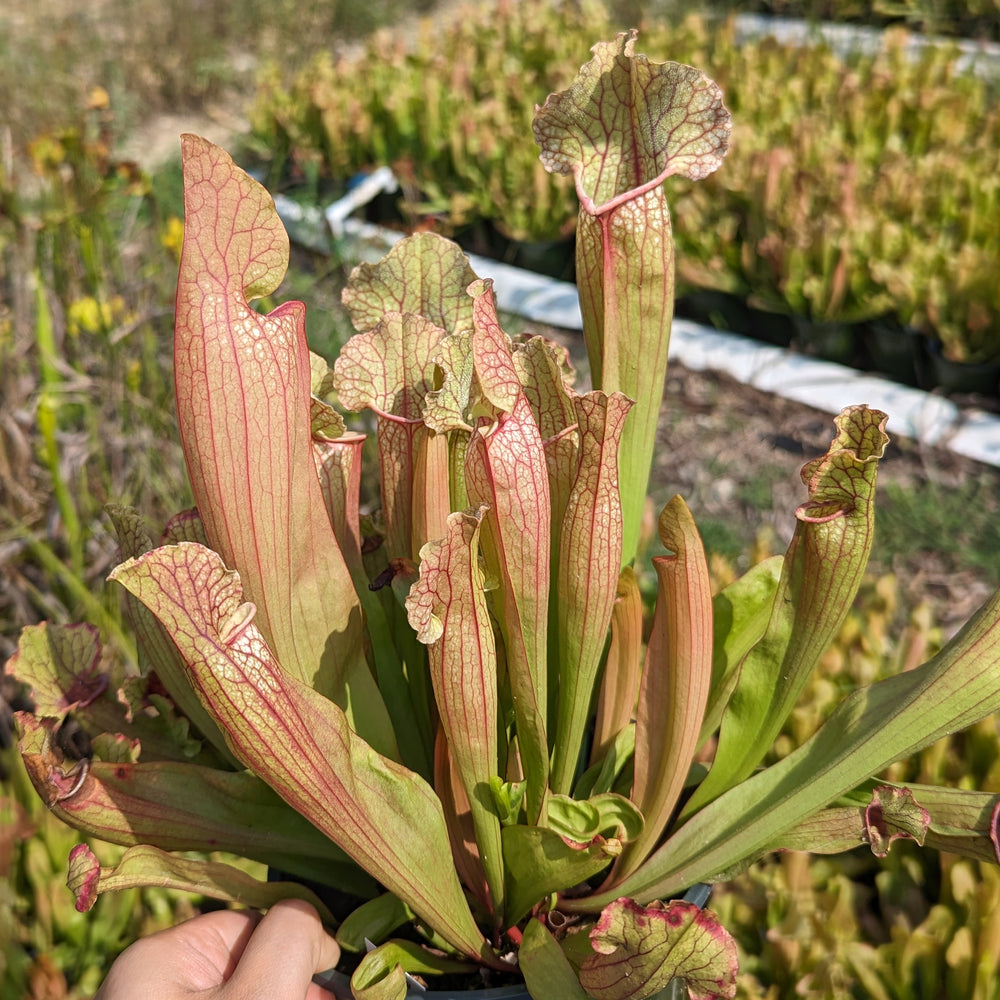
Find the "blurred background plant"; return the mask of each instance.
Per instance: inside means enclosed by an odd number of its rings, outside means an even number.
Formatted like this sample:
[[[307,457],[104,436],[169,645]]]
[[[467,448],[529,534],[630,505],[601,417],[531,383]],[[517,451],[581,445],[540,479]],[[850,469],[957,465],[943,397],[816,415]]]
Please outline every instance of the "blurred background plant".
[[[813,322],[869,320],[890,312],[932,339],[951,361],[1000,360],[1000,325],[995,276],[1000,263],[1000,122],[996,76],[959,70],[963,55],[955,45],[931,45],[913,51],[906,30],[889,30],[877,51],[842,57],[817,40],[803,47],[742,37],[735,22],[655,5],[637,5],[644,48],[691,64],[712,66],[736,115],[732,162],[704,188],[680,184],[674,200],[680,280],[687,286],[731,292]],[[302,69],[270,61],[251,112],[252,148],[269,166],[271,182],[319,175],[343,180],[379,164],[390,164],[402,180],[400,221],[430,225],[452,235],[483,221],[514,240],[553,241],[572,233],[575,210],[564,183],[540,171],[537,160],[519,140],[532,112],[524,93],[543,94],[566,84],[558,74],[615,22],[599,4],[529,0],[469,8],[466,17],[407,37],[382,31],[351,52],[321,52]],[[840,14],[861,13],[861,5],[841,5]]]
[[[116,160],[111,151],[112,120],[105,91],[96,88],[78,111],[76,123],[32,139],[23,158],[11,156],[4,174],[3,242],[0,246],[0,388],[4,401],[0,446],[0,580],[0,616],[12,621],[37,615],[58,619],[86,607],[112,636],[119,639],[117,611],[97,597],[110,553],[101,513],[102,505],[114,496],[130,495],[157,509],[157,495],[169,501],[185,495],[178,452],[170,448],[171,380],[165,358],[172,316],[166,286],[172,265],[167,228],[147,177],[133,164]],[[42,584],[32,568],[45,567],[45,580],[59,580],[57,588]]]
[[[711,9],[729,12],[751,12],[783,17],[803,18],[813,21],[838,21],[878,27],[900,24],[917,31],[955,36],[1000,40],[1000,5],[994,0],[711,0]],[[665,0],[668,7],[673,0]]]
[[[163,890],[128,890],[97,904],[93,913],[77,913],[72,895],[65,887],[67,853],[80,841],[80,834],[52,816],[33,790],[18,754],[6,747],[0,750],[0,995],[13,1000],[82,1000],[94,994],[112,960],[139,934],[151,933],[194,915],[197,898]]]

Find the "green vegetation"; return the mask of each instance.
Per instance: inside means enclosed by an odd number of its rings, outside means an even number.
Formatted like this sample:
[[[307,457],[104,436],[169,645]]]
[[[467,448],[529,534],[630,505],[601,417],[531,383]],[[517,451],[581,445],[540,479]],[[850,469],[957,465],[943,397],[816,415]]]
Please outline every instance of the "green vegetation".
[[[56,1000],[83,1000],[93,995],[112,961],[136,936],[167,927],[193,914],[195,901],[188,895],[160,890],[131,890],[99,902],[92,914],[79,913],[65,885],[67,856],[81,838],[79,834],[52,815],[37,796],[25,772],[19,755],[10,750],[0,750],[0,973],[0,995],[10,999],[47,997]]]
[[[878,553],[883,560],[910,558],[919,553],[933,553],[942,560],[942,568],[949,572],[968,567],[995,585],[1000,584],[1000,480],[993,472],[985,472],[980,476],[955,485],[946,485],[932,481],[916,486],[905,486],[890,481],[886,486],[884,500],[879,509],[879,532]]]
[[[4,215],[0,219],[0,385],[5,406],[0,471],[0,537],[5,548],[0,616],[10,623],[39,616],[61,620],[85,607],[109,634],[119,637],[117,609],[96,594],[113,552],[101,510],[104,502],[127,495],[158,508],[162,497],[171,505],[186,495],[172,425],[172,384],[169,374],[169,276],[173,266],[169,227],[145,176],[110,156],[107,109],[97,106],[81,113],[76,125],[37,138],[29,148],[31,176],[19,171],[2,178]]]
[[[714,68],[737,120],[728,168],[705,185],[679,185],[672,197],[680,277],[684,284],[735,292],[755,303],[818,321],[872,319],[893,310],[901,323],[940,338],[945,356],[956,361],[1000,360],[1000,293],[995,277],[1000,251],[1000,108],[993,83],[957,69],[957,49],[931,46],[911,58],[904,31],[889,32],[880,53],[843,61],[823,46],[788,47],[769,40],[737,42],[731,21],[649,17],[640,38],[643,51]],[[573,210],[564,177],[550,177],[516,140],[531,116],[522,95],[564,87],[571,53],[612,28],[606,10],[593,2],[555,4],[531,0],[507,5],[410,38],[379,32],[350,57],[321,53],[301,70],[274,63],[265,75],[252,118],[258,151],[267,151],[275,170],[345,178],[374,164],[390,163],[403,181],[402,213],[405,219],[425,218],[452,232],[483,218],[519,239],[552,240],[573,230]]]

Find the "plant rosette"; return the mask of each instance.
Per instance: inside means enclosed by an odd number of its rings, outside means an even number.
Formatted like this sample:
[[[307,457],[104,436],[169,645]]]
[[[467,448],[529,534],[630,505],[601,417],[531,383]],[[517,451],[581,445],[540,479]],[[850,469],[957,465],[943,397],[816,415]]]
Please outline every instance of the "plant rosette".
[[[361,956],[349,985],[356,1000],[403,1000],[409,976],[474,974],[483,986],[518,974],[535,1000],[644,1000],[683,980],[695,1000],[735,996],[737,947],[714,913],[680,897],[693,884],[723,880],[775,849],[839,852],[867,843],[881,855],[895,838],[997,861],[998,795],[873,781],[888,765],[1000,709],[1000,596],[992,598],[931,662],[852,692],[807,742],[773,763],[770,748],[854,601],[872,544],[877,467],[887,443],[885,414],[859,404],[840,413],[828,452],[803,466],[804,493],[789,547],[713,596],[703,547],[690,509],[676,496],[659,513],[656,604],[646,630],[635,560],[662,395],[673,300],[673,247],[664,181],[677,174],[697,181],[721,165],[731,126],[719,89],[695,68],[636,55],[634,32],[597,45],[573,85],[537,109],[533,127],[545,167],[572,176],[580,202],[576,264],[594,390],[576,393],[564,350],[538,337],[513,342],[502,329],[492,291],[455,245],[434,234],[415,235],[352,274],[343,298],[357,331],[331,367],[306,347],[303,304],[290,301],[264,316],[249,303],[275,292],[288,266],[288,240],[267,193],[207,140],[184,137],[185,232],[176,299],[175,378],[180,434],[197,509],[177,515],[155,542],[134,510],[111,507],[124,561],[113,570],[143,652],[138,666],[117,659],[89,625],[28,627],[6,669],[30,686],[36,710],[18,714],[21,751],[36,789],[55,814],[83,832],[129,848],[113,868],[83,844],[71,852],[69,882],[83,910],[102,892],[144,884],[169,885],[260,908],[288,895],[309,899],[330,924],[334,916],[300,880],[336,887],[362,901],[336,928],[342,950]],[[336,405],[374,426],[381,510],[362,516],[359,502],[364,434],[348,428]],[[227,863],[190,858],[189,852],[230,851],[290,874],[295,881],[261,882]],[[69,717],[92,737],[90,754],[68,756],[58,735]]]

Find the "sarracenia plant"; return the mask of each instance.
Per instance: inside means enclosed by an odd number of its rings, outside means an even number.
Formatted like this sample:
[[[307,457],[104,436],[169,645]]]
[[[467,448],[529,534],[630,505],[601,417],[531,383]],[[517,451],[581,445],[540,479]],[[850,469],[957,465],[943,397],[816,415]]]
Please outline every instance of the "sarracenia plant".
[[[537,1000],[648,998],[682,977],[695,998],[735,995],[736,946],[711,913],[680,897],[691,885],[722,879],[778,848],[837,852],[866,842],[879,854],[897,837],[996,861],[1000,795],[872,781],[889,764],[1000,709],[1000,596],[993,598],[933,661],[852,693],[807,743],[772,764],[770,746],[853,602],[872,543],[876,470],[887,442],[884,414],[860,405],[841,412],[829,450],[801,470],[806,491],[789,548],[712,597],[703,547],[688,507],[676,496],[659,514],[658,596],[646,643],[634,559],[664,378],[674,279],[666,177],[700,178],[719,167],[731,125],[718,88],[694,68],[636,56],[634,33],[597,46],[574,84],[537,110],[534,129],[546,167],[573,175],[580,200],[578,271],[594,391],[572,390],[565,352],[539,337],[513,343],[500,326],[492,290],[452,243],[429,233],[405,239],[379,263],[356,268],[344,298],[357,331],[331,369],[307,350],[300,302],[260,315],[248,302],[276,291],[287,266],[288,242],[269,195],[205,139],[183,138],[186,226],[177,297],[175,354],[178,418],[197,509],[177,516],[155,546],[134,510],[111,509],[125,559],[110,576],[123,587],[144,656],[136,672],[104,659],[92,627],[29,627],[7,669],[30,685],[38,709],[20,716],[21,749],[39,793],[67,823],[130,849],[112,870],[81,846],[70,857],[70,883],[83,909],[102,891],[150,883],[178,885],[260,907],[287,894],[315,898],[299,879],[336,887],[358,899],[338,931],[345,949],[376,943],[352,974],[354,996],[396,1000],[407,992],[403,971],[518,971]],[[364,435],[347,430],[331,399],[350,412],[370,410],[378,444],[381,514],[363,518],[358,505]],[[260,884],[228,866],[177,854],[223,849],[265,862],[294,880]],[[92,738],[72,754],[59,733],[70,715]]]

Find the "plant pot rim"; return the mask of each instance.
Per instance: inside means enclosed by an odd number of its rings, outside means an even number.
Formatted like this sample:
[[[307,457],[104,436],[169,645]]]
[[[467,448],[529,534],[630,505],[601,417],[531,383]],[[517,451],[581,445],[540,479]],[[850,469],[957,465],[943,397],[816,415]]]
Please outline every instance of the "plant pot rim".
[[[422,991],[411,988],[406,992],[406,1000],[532,1000],[524,983],[504,986],[465,990],[441,990],[429,989]],[[354,1000],[350,987],[350,977],[336,970],[331,970],[314,976],[313,981],[329,991],[339,1000]]]

